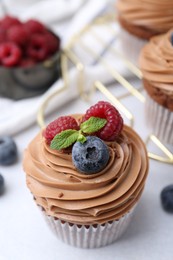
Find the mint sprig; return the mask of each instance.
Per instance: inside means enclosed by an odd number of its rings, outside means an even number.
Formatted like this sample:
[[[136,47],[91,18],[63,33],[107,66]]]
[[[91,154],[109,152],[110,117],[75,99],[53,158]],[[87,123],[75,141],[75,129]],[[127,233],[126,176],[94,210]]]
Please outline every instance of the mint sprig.
[[[83,122],[80,126],[80,130],[75,130],[71,129],[65,130],[55,136],[51,142],[50,147],[55,150],[60,150],[66,148],[70,146],[77,141],[84,143],[86,140],[86,138],[84,134],[89,134],[94,133],[98,131],[102,128],[104,127],[107,122],[107,120],[102,118],[94,117],[90,117],[87,121]]]
[[[79,131],[70,129],[66,130],[65,130],[55,136],[51,142],[51,143],[50,147],[55,150],[59,150],[63,148],[67,148],[68,147],[72,144],[77,140],[79,135]]]

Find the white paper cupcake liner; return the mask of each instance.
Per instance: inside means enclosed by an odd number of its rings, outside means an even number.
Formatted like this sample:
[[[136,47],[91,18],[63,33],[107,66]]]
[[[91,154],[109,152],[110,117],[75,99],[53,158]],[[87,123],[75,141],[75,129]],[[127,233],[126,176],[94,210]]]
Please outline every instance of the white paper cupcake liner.
[[[46,211],[42,211],[44,217],[49,226],[56,236],[64,242],[68,244],[76,247],[85,248],[97,248],[105,246],[112,243],[122,236],[121,235],[126,231],[126,230],[132,218],[135,206],[129,212],[118,220],[106,223],[102,225],[98,224],[96,227],[92,225],[89,225],[88,228],[86,226],[82,225],[81,226],[74,224],[70,224],[67,222],[62,222],[62,221],[51,216],[47,216],[45,212]]]
[[[139,62],[139,55],[141,50],[147,42],[147,40],[140,39],[126,31],[122,28],[121,27],[119,34],[120,46],[122,54],[131,62],[135,65],[138,66]]]
[[[173,144],[173,112],[172,112],[169,110],[160,105],[152,99],[151,98],[149,95],[147,95],[146,100],[146,123],[147,121],[150,128],[151,128],[154,135],[155,135],[162,141],[169,144]]]

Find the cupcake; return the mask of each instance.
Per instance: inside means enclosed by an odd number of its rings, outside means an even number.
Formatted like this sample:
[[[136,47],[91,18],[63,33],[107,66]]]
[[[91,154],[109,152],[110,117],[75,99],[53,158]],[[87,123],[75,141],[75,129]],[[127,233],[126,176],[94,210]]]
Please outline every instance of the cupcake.
[[[173,30],[170,30],[165,34],[158,36],[153,37],[147,45],[142,49],[139,60],[140,65],[143,76],[143,83],[147,93],[146,111],[147,121],[152,129],[153,133],[162,141],[173,145],[173,54]]]
[[[118,0],[117,6],[118,18],[121,28],[120,37],[122,45],[122,48],[124,52],[129,59],[136,64],[138,64],[138,57],[141,49],[149,39],[153,36],[165,33],[173,27],[173,1],[171,0],[160,1],[154,0]]]
[[[123,124],[122,118],[116,108],[109,103],[104,101],[100,101],[88,109],[85,114],[65,116],[60,117],[51,123],[33,139],[26,150],[24,160],[24,170],[26,173],[26,183],[33,196],[36,203],[41,210],[47,222],[58,238],[71,245],[83,248],[93,248],[105,246],[115,241],[124,233],[132,218],[133,212],[143,191],[148,171],[148,161],[147,152],[144,143],[134,130]]]

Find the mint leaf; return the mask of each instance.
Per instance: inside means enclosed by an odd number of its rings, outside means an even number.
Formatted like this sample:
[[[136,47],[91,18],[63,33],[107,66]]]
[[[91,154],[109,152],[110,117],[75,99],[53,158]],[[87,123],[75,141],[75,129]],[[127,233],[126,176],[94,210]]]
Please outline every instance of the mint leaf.
[[[86,137],[82,134],[82,131],[80,129],[77,141],[81,142],[82,144],[86,141]]]
[[[107,120],[103,118],[94,117],[90,117],[87,121],[83,122],[80,127],[82,131],[83,132],[88,134],[96,132],[102,128],[104,127],[107,122]]]
[[[70,129],[66,130],[65,130],[55,136],[51,142],[50,147],[55,150],[58,150],[69,147],[71,145],[75,142],[77,141],[79,135],[79,131]]]

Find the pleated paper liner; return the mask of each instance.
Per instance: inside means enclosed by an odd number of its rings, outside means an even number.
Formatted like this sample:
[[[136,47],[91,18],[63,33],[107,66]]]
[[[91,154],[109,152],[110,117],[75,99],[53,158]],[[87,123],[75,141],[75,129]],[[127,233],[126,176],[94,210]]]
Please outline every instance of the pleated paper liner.
[[[97,248],[105,246],[110,244],[114,242],[120,238],[124,233],[127,229],[132,219],[134,211],[136,204],[131,210],[122,217],[120,219],[102,224],[92,225],[82,225],[72,224],[55,218],[46,214],[44,210],[40,207],[39,207],[48,225],[52,231],[57,237],[57,238],[70,245],[81,248]]]

